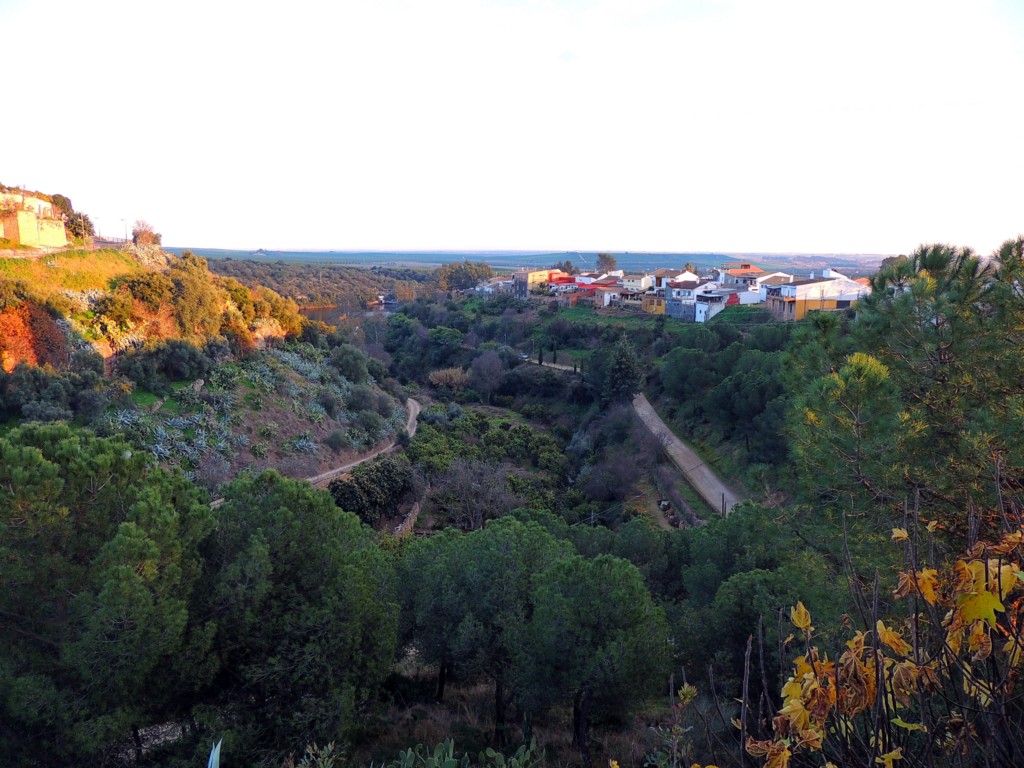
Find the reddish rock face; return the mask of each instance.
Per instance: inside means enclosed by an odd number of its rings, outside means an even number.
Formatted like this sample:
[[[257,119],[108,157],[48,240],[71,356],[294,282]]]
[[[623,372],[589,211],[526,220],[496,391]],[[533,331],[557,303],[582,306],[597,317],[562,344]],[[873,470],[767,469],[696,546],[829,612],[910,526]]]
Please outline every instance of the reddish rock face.
[[[33,365],[51,365],[56,368],[66,366],[70,358],[70,352],[66,338],[51,316],[40,306],[32,302],[26,302],[0,312],[0,366],[6,372],[11,372],[21,361]]]

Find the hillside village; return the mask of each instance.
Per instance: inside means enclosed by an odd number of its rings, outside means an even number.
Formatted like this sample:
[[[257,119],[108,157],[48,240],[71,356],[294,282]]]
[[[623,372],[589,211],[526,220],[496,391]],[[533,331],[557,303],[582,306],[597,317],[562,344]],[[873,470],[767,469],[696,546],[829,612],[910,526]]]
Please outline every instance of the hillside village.
[[[510,275],[498,276],[479,285],[472,291],[479,294],[509,293],[517,298],[555,298],[561,307],[590,303],[596,308],[616,308],[667,316],[686,322],[705,323],[730,306],[762,305],[776,320],[799,321],[810,311],[836,311],[848,309],[871,292],[870,280],[863,278],[852,279],[834,269],[824,269],[821,274],[802,278],[780,271],[768,272],[750,262],[732,262],[700,274],[684,268],[660,268],[651,273],[627,274],[620,269],[571,275],[561,269],[519,270]]]

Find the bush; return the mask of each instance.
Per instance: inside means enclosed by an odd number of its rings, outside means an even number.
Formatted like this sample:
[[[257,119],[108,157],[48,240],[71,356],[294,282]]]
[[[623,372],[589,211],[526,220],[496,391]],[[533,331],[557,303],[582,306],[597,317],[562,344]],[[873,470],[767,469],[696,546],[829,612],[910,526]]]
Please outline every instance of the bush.
[[[42,401],[33,401],[23,405],[21,409],[23,418],[27,421],[39,421],[44,422],[65,420],[63,421],[70,421],[73,417],[72,411],[54,403]]]
[[[379,436],[383,433],[385,425],[384,419],[380,415],[374,411],[361,411],[356,418],[356,424],[372,437]]]
[[[323,441],[332,451],[337,452],[348,446],[349,442],[345,432],[341,430],[335,430]]]
[[[213,368],[213,362],[203,351],[184,341],[173,340],[136,351],[132,351],[123,356],[118,363],[118,372],[154,393],[163,394],[170,392],[170,381],[189,380],[207,376]]]
[[[121,326],[127,325],[132,320],[133,308],[130,299],[120,293],[113,293],[105,296],[97,301],[94,309],[97,314],[105,317]]]
[[[119,283],[119,288],[127,292],[134,300],[138,301],[151,311],[156,311],[164,304],[171,300],[174,286],[169,276],[161,272],[146,272],[127,277]]]

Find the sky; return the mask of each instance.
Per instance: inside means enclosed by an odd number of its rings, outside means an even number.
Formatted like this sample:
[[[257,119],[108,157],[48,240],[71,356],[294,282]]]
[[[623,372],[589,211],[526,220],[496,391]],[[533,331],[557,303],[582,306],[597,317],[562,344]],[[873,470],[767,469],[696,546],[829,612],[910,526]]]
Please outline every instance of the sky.
[[[582,250],[756,253],[908,253],[921,243],[946,242],[988,253],[1024,231],[1024,0],[333,0],[244,0],[0,0],[0,27],[6,84],[0,129],[0,183],[66,195],[108,235],[122,235],[138,218],[151,222],[166,245],[247,249]]]

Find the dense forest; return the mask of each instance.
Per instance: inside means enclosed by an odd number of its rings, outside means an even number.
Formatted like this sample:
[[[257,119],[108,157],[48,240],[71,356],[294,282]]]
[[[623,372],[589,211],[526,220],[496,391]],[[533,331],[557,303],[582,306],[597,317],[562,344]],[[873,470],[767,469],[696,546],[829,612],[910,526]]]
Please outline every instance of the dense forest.
[[[756,312],[724,312],[705,326],[640,315],[610,316],[508,297],[456,299],[430,289],[389,315],[329,326],[301,321],[291,301],[257,283],[258,270],[211,279],[195,256],[114,278],[78,311],[26,284],[0,283],[0,311],[33,329],[64,317],[131,330],[167,313],[163,338],[125,348],[112,369],[84,348],[33,341],[36,359],[0,376],[0,657],[0,756],[5,765],[198,765],[218,740],[225,765],[538,766],[544,764],[663,766],[1013,766],[1022,762],[1024,710],[1016,690],[1022,665],[1024,360],[1024,240],[1017,238],[986,259],[960,247],[930,245],[883,265],[857,308],[784,325]],[[748,499],[726,516],[697,497],[630,404],[638,392]],[[327,465],[366,453],[390,438],[398,450],[351,468],[318,491],[292,461],[309,449]],[[264,461],[211,473],[214,457],[252,453],[259,442]],[[405,397],[423,406],[413,435],[403,433]],[[438,289],[470,270],[457,264],[430,280]],[[271,320],[282,330],[256,345],[252,329]],[[286,410],[307,432],[284,439]]]

